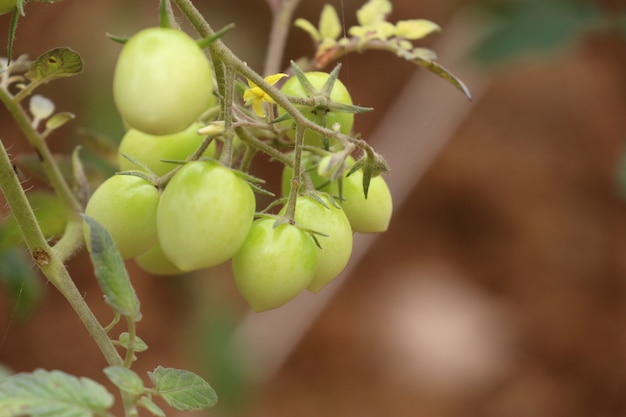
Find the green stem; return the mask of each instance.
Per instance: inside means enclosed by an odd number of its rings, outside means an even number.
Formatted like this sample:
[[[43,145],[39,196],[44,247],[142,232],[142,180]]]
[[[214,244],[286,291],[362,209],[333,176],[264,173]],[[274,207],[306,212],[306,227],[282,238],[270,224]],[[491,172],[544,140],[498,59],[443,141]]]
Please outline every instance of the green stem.
[[[106,333],[84,300],[71,278],[60,256],[48,244],[39,227],[32,208],[29,203],[4,146],[0,144],[0,186],[22,233],[26,244],[36,265],[46,277],[68,301],[83,323],[110,365],[122,365],[123,361]]]
[[[301,0],[286,0],[276,4],[270,3],[272,14],[272,23],[264,68],[264,74],[267,75],[278,73],[281,67],[283,55],[287,38],[291,24],[293,13]]]
[[[224,145],[220,157],[220,162],[225,166],[230,167],[232,164],[233,150],[233,140],[234,136],[233,127],[233,101],[235,78],[235,73],[230,66],[226,65],[226,68],[224,84],[224,134],[223,133],[224,141]]]
[[[285,215],[292,225],[295,221],[295,214],[297,198],[301,183],[302,154],[304,143],[304,129],[300,126],[296,126],[296,139],[293,163],[293,174],[291,180],[290,190]]]

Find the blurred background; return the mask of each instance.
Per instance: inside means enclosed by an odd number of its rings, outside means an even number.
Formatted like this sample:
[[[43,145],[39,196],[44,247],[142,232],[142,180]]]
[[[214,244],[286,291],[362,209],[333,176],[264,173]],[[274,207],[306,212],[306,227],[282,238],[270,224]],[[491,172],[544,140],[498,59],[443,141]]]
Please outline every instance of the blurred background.
[[[220,403],[208,416],[284,416],[577,417],[626,415],[626,231],[624,143],[626,136],[626,6],[623,1],[527,0],[396,0],[390,21],[423,17],[442,25],[443,31],[422,41],[439,54],[439,62],[465,81],[474,97],[471,102],[440,78],[380,51],[345,57],[340,77],[357,104],[376,108],[373,113],[357,116],[356,129],[387,158],[392,170],[386,178],[394,194],[395,212],[389,231],[378,236],[356,236],[354,257],[342,277],[315,296],[304,295],[280,310],[252,315],[232,284],[229,265],[181,277],[151,277],[129,262],[128,267],[142,303],[143,318],[137,331],[151,348],[139,356],[135,369],[143,374],[159,365],[190,368],[208,379],[218,392]],[[14,54],[36,56],[52,47],[69,46],[81,54],[86,67],[80,77],[56,81],[38,91],[54,100],[58,110],[74,112],[78,117],[48,140],[55,151],[69,153],[78,142],[77,129],[87,127],[119,141],[124,131],[111,99],[112,70],[120,48],[104,34],[128,35],[157,23],[157,0],[64,1],[53,5],[29,4],[18,28]],[[6,278],[18,267],[4,263],[0,269],[0,362],[14,371],[60,369],[108,384],[102,372],[104,360],[70,308],[53,287],[36,276],[17,286]],[[236,23],[223,41],[251,66],[261,72],[271,15],[261,0],[197,0],[197,4],[214,28]],[[85,252],[69,261],[70,273],[103,324],[111,320]],[[30,151],[3,107],[0,111],[0,136],[13,155]],[[284,62],[315,52],[306,33],[293,28]],[[355,23],[360,0],[330,0],[348,28]],[[317,23],[323,2],[303,0],[295,15]],[[270,162],[254,166],[276,188],[280,167]],[[6,45],[9,17],[0,15],[0,45]],[[25,186],[43,187],[34,179],[26,179]],[[20,272],[32,276],[34,266]]]

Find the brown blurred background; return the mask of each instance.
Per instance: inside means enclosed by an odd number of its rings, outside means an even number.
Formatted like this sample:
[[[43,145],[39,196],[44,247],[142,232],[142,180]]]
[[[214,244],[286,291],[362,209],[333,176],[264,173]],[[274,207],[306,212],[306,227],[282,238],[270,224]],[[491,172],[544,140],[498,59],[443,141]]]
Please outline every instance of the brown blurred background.
[[[386,54],[374,52],[345,58],[341,75],[357,104],[375,107],[374,113],[358,116],[356,130],[387,149],[401,149],[389,155],[391,171],[387,178],[396,199],[395,215],[388,233],[358,240],[360,255],[335,285],[315,297],[304,297],[275,312],[250,315],[232,283],[228,265],[181,278],[157,278],[144,274],[130,261],[128,267],[142,302],[143,318],[137,331],[151,348],[140,355],[135,368],[143,374],[158,365],[189,368],[208,378],[220,394],[220,405],[209,415],[236,416],[391,416],[580,417],[626,415],[625,207],[618,179],[626,128],[626,38],[619,19],[625,10],[623,2],[525,1],[396,1],[390,21],[423,17],[439,23],[444,30],[422,42],[440,53],[440,62],[465,80],[476,98],[471,103],[441,79]],[[111,75],[119,47],[104,34],[129,35],[156,22],[157,1],[122,0],[90,1],[66,0],[55,5],[30,4],[18,29],[14,54],[37,55],[55,46],[70,46],[83,56],[86,71],[76,79],[55,81],[39,91],[54,100],[59,110],[75,112],[77,119],[50,138],[52,148],[64,153],[76,146],[75,129],[87,126],[119,140],[123,131],[111,98]],[[71,310],[52,286],[42,284],[40,300],[27,316],[17,318],[9,294],[0,290],[0,362],[14,370],[59,369],[107,383],[101,371],[105,362]],[[215,29],[234,21],[236,27],[223,40],[253,68],[261,70],[270,15],[262,0],[198,0],[197,4]],[[70,272],[103,324],[112,319],[83,252],[69,263]],[[13,154],[29,151],[4,109],[0,109],[0,135]],[[285,60],[313,53],[307,35],[294,28]],[[274,363],[256,374],[243,368],[233,346]],[[348,27],[354,24],[358,0],[332,1]],[[295,15],[316,22],[323,3],[303,0]],[[274,182],[280,167],[267,163],[254,167]],[[0,44],[5,45],[9,16],[0,16]]]

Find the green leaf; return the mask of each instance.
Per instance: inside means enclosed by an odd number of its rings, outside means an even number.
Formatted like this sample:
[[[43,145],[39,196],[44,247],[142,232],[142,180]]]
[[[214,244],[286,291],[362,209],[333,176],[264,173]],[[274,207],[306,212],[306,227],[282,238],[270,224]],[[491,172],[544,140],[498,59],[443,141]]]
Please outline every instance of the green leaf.
[[[74,114],[67,112],[61,112],[53,115],[46,123],[46,129],[53,130],[58,128],[62,126],[75,118]]]
[[[441,30],[440,26],[431,21],[423,19],[416,19],[412,20],[404,20],[396,23],[395,31],[395,35],[402,38],[414,40],[420,39],[434,32],[442,31]]]
[[[104,227],[99,224],[96,220],[88,216],[82,215],[89,228],[89,236],[90,256],[93,264],[96,277],[105,296],[105,302],[111,306],[119,315],[127,316],[134,321],[138,321],[141,319],[140,304],[134,289],[130,281],[124,262],[111,237]]]
[[[21,13],[19,7],[13,10],[11,19],[9,27],[9,32],[7,46],[7,67],[10,63],[12,58],[13,45],[14,43],[17,26]],[[18,2],[18,6],[22,4]]]
[[[131,341],[129,332],[122,332],[119,337],[118,341],[122,347],[128,350],[132,347],[134,351],[138,353],[147,350],[148,346],[142,339],[137,336]]]
[[[139,399],[137,404],[142,407],[149,411],[152,415],[159,417],[164,417],[166,416],[165,412],[148,397],[144,396]]]
[[[370,0],[357,11],[357,19],[360,25],[365,26],[375,24],[384,21],[386,17],[392,10],[392,5],[390,1],[386,0]]]
[[[342,32],[342,26],[336,11],[334,7],[327,3],[324,7],[320,16],[319,27],[319,32],[322,38],[328,38],[336,40],[340,36]]]
[[[105,374],[112,383],[121,390],[134,396],[140,396],[145,390],[143,382],[139,376],[133,371],[127,368],[120,366],[110,366],[103,370]]]
[[[0,416],[5,417],[27,416],[36,417],[88,417],[103,413],[113,405],[114,398],[103,386],[90,379],[84,378],[78,378],[60,371],[47,371],[39,369],[31,373],[21,373],[11,376],[0,381]]]
[[[180,411],[190,411],[199,410],[212,407],[217,403],[217,395],[211,386],[203,379],[199,376],[189,371],[167,368],[159,366],[154,371],[147,373],[154,385],[154,388],[163,399],[173,408]]]
[[[315,26],[310,22],[304,19],[300,18],[295,20],[294,25],[295,26],[307,32],[312,38],[316,42],[320,42],[322,39],[322,37]]]
[[[0,382],[1,382],[12,375],[13,375],[13,373],[11,369],[4,365],[5,364],[0,363]]]
[[[83,63],[79,54],[69,48],[55,48],[44,53],[32,62],[25,76],[30,80],[37,83],[45,83],[57,78],[73,76],[82,72],[83,67]]]
[[[415,58],[411,61],[424,68],[447,81],[457,88],[465,95],[468,100],[471,100],[471,94],[469,90],[465,84],[457,77],[448,70],[439,64],[433,61],[421,58]]]

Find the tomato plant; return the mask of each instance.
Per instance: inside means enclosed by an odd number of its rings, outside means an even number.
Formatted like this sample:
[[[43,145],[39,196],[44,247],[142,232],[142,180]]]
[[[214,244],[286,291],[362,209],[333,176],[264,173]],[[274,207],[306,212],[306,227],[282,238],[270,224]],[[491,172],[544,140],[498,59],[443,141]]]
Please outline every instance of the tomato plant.
[[[234,256],[232,262],[233,273],[239,291],[254,310],[258,312],[279,307],[292,299],[305,289],[311,282],[315,274],[317,266],[317,249],[311,236],[297,227],[288,223],[276,224],[276,220],[272,218],[261,218],[254,222],[243,245]]]
[[[196,42],[182,31],[168,28],[148,28],[137,33],[126,42],[118,58],[113,79],[113,94],[118,111],[129,126],[145,133],[155,135],[165,135],[179,132],[189,127],[214,102],[213,89],[213,73],[210,63]]]
[[[202,125],[198,123],[194,123],[182,132],[166,135],[150,135],[135,129],[128,130],[120,142],[118,153],[119,167],[121,171],[138,170],[142,168],[123,155],[125,155],[143,164],[156,175],[162,176],[174,169],[177,165],[169,161],[183,161],[195,152],[205,138],[196,132]],[[203,154],[203,156],[213,157],[217,148],[214,140]]]
[[[230,259],[242,244],[252,224],[255,208],[255,198],[250,186],[230,169],[222,166],[216,162],[195,161],[187,163],[175,174],[162,193],[157,212],[157,222],[159,241],[165,255],[181,270],[188,271],[211,267]]]
[[[123,258],[130,259],[145,252],[157,243],[156,217],[159,200],[159,192],[155,186],[144,179],[130,175],[115,175],[107,180],[98,187],[91,197],[85,209],[85,214],[93,218],[104,226],[113,239]],[[89,229],[85,228],[86,235]]]
[[[347,88],[338,78],[340,65],[323,72],[333,62],[352,52],[385,51],[437,74],[468,95],[462,82],[434,61],[435,53],[412,42],[440,29],[438,25],[423,19],[387,22],[392,6],[390,0],[368,0],[356,13],[356,25],[344,29],[334,7],[325,5],[317,26],[300,18],[293,23],[310,34],[317,51],[281,72],[282,51],[298,0],[280,1],[266,0],[274,15],[264,71],[255,70],[228,48],[226,35],[232,24],[216,32],[190,0],[158,0],[158,27],[143,29],[128,39],[110,36],[124,44],[114,67],[112,96],[127,133],[94,142],[82,137],[70,156],[51,151],[48,138],[76,115],[56,109],[54,101],[34,92],[43,84],[82,73],[83,61],[78,52],[66,47],[54,48],[31,60],[26,53],[13,58],[12,47],[25,0],[0,0],[0,14],[13,10],[9,26],[8,57],[0,59],[0,100],[28,143],[10,149],[34,149],[31,159],[9,154],[4,136],[0,142],[0,186],[12,215],[0,232],[18,232],[18,238],[0,236],[0,249],[11,251],[18,245],[27,256],[27,267],[35,265],[71,305],[108,363],[103,373],[120,392],[124,416],[139,416],[140,407],[159,417],[167,415],[152,398],[183,412],[212,407],[218,398],[209,384],[193,372],[158,366],[144,378],[131,369],[137,354],[148,347],[136,334],[143,313],[124,259],[134,259],[138,266],[152,275],[178,275],[230,261],[236,286],[254,311],[263,311],[281,306],[305,290],[318,292],[344,270],[352,253],[353,231],[376,232],[387,229],[392,209],[390,192],[380,174],[387,171],[387,164],[360,133],[353,132],[354,114],[372,110],[354,105]],[[42,370],[5,377],[0,365],[0,416],[17,417],[24,415],[112,415],[113,396],[100,383],[55,371]],[[113,315],[109,324],[103,326],[77,287],[65,263],[87,245],[94,276]],[[265,189],[265,180],[252,175],[261,156],[283,164],[282,196],[274,196]],[[33,192],[29,201],[23,185],[22,168],[47,185],[45,207],[40,208]],[[254,191],[269,196],[268,206],[257,209]],[[118,165],[123,172],[110,177],[110,168],[123,153]],[[345,177],[348,165],[359,169]],[[81,149],[94,151],[86,158]],[[108,135],[95,131],[97,139]],[[285,81],[288,71],[295,75]],[[55,0],[30,0],[51,3]]]

